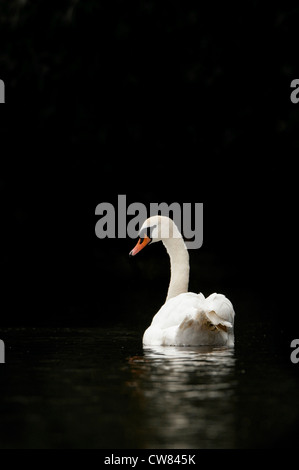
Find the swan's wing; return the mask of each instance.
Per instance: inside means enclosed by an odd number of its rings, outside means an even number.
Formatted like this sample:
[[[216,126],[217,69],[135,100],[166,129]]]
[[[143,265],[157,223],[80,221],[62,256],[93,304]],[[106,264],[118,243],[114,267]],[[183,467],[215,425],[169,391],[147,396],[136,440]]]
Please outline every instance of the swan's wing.
[[[227,328],[232,328],[233,326],[231,322],[223,320],[219,315],[217,315],[215,311],[211,311],[205,313],[207,327],[210,327],[210,329],[214,329],[212,328],[213,326],[227,332]]]
[[[232,329],[232,324],[229,322],[224,320],[217,315],[215,311],[211,311],[207,312],[201,309],[193,311],[190,315],[187,315],[177,329],[175,340],[175,344],[188,345],[210,345],[214,346],[221,345],[227,345]]]
[[[188,293],[183,293],[167,301],[161,308],[154,317],[151,324],[163,329],[175,326],[179,326],[185,319],[189,320],[195,317],[199,311],[207,315],[212,312],[208,321],[211,321],[214,325],[223,324],[225,327],[225,322],[231,323],[227,327],[233,325],[234,317],[234,311],[231,303],[224,295],[215,293],[206,298],[202,294]]]
[[[157,326],[163,329],[171,327],[180,325],[184,320],[187,316],[189,317],[194,315],[203,302],[204,298],[199,296],[194,293],[183,293],[169,300],[164,304],[153,318],[152,325]]]
[[[213,293],[205,299],[204,305],[206,313],[211,312],[216,313],[219,318],[225,322],[230,322],[233,327],[235,313],[232,304],[229,299],[222,294]]]

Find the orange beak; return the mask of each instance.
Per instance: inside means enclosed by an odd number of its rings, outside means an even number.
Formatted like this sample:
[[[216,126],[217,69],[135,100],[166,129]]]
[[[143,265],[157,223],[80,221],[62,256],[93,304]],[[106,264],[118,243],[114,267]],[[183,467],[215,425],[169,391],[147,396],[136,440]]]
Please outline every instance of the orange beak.
[[[129,254],[130,256],[134,256],[140,251],[147,245],[148,245],[151,240],[149,237],[145,236],[143,239],[139,238],[139,239],[136,245]]]

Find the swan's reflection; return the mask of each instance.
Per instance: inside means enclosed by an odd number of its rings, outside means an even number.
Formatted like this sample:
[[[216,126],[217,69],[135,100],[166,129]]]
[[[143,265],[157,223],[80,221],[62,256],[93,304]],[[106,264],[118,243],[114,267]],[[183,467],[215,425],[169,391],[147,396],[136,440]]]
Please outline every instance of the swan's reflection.
[[[144,355],[131,357],[129,361],[132,377],[130,385],[135,396],[138,400],[147,422],[142,424],[146,430],[149,446],[179,448],[232,447],[234,440],[234,367],[235,361],[233,349],[204,347],[161,347],[144,348]]]

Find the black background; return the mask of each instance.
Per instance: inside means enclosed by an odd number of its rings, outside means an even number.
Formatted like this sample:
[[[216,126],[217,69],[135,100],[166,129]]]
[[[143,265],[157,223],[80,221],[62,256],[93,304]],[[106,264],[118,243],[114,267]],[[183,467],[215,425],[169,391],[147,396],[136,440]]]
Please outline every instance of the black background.
[[[101,202],[117,203],[117,194],[126,194],[128,203],[138,201],[148,206],[150,202],[204,202],[204,242],[201,249],[190,251],[191,272],[190,290],[209,294],[216,291],[225,293],[233,302],[239,323],[267,318],[275,330],[283,332],[285,342],[298,336],[294,324],[296,313],[297,170],[299,106],[290,102],[290,82],[299,76],[296,48],[298,41],[298,9],[283,3],[262,8],[259,2],[245,2],[238,6],[226,3],[195,2],[111,1],[27,1],[22,7],[15,1],[0,5],[0,76],[6,84],[6,103],[1,108],[1,171],[0,182],[2,231],[1,254],[1,326],[52,326],[136,324],[143,329],[164,300],[169,280],[169,264],[162,245],[152,246],[132,260],[127,255],[136,242],[130,239],[98,239],[95,235],[95,207]]]

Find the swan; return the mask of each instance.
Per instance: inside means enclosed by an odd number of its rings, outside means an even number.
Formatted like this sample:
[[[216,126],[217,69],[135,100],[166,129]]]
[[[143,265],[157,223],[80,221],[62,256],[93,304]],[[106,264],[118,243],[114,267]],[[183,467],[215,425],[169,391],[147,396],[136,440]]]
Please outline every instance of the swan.
[[[134,256],[151,243],[162,241],[170,257],[171,275],[166,301],[153,318],[151,324],[143,334],[143,346],[225,346],[232,347],[234,343],[234,318],[235,314],[232,303],[222,294],[214,293],[206,298],[202,293],[197,294],[188,291],[189,277],[189,254],[181,234],[173,220],[165,216],[156,215],[147,219],[141,227],[137,244],[130,252],[130,256]]]

